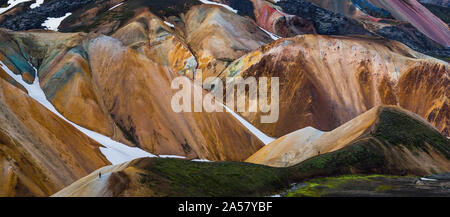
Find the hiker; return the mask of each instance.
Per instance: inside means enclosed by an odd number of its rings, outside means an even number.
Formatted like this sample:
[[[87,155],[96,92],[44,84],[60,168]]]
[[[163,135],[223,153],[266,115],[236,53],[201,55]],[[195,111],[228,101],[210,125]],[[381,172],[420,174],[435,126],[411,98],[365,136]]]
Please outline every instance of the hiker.
[[[318,156],[320,156],[320,151],[318,151]]]
[[[99,174],[99,178],[101,178],[101,171]]]

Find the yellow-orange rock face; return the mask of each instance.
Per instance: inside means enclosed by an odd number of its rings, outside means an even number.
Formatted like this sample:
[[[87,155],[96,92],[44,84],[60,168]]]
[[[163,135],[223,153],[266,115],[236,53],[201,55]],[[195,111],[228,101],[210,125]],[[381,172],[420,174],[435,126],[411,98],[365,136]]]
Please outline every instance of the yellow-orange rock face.
[[[0,78],[0,192],[0,196],[49,196],[82,177],[90,173],[97,168],[108,164],[108,162],[99,151],[99,144],[93,141],[29,97],[22,91]]]
[[[336,152],[345,148],[351,148],[361,144],[374,142],[382,145],[381,152],[384,153],[392,152],[384,157],[391,164],[403,169],[409,168],[413,170],[422,171],[418,173],[440,173],[450,170],[450,163],[448,153],[449,139],[443,138],[436,140],[436,144],[427,144],[422,148],[416,148],[413,141],[407,138],[408,133],[418,133],[417,137],[421,137],[422,132],[428,136],[435,135],[442,137],[435,128],[425,121],[419,116],[413,113],[394,106],[379,106],[370,110],[330,132],[322,132],[312,128],[306,128],[289,134],[278,139],[264,147],[246,160],[247,162],[277,167],[286,167],[293,166],[312,158],[329,153]],[[404,127],[411,127],[394,132],[390,136],[386,133],[380,134],[386,128],[395,128],[396,125]],[[420,130],[415,131],[416,123],[421,123]],[[403,121],[412,124],[395,123],[395,121]],[[403,137],[403,141],[392,139],[394,137],[398,138]],[[396,119],[394,121],[385,119],[388,117]],[[370,150],[375,154],[378,150]]]
[[[222,78],[240,75],[245,78],[250,76],[261,77],[280,77],[280,116],[278,122],[271,124],[259,124],[261,113],[246,113],[242,115],[260,129],[272,136],[279,137],[308,126],[327,131],[332,130],[377,105],[398,105],[420,115],[429,121],[443,133],[448,136],[449,130],[449,101],[448,97],[449,89],[449,64],[413,51],[400,43],[384,40],[369,38],[305,35],[287,39],[279,40],[237,60],[222,73]]]
[[[99,37],[90,43],[89,50],[90,62],[94,79],[97,83],[102,94],[105,104],[116,122],[127,135],[128,139],[142,148],[156,154],[175,154],[194,158],[196,157],[214,160],[233,160],[238,161],[243,160],[262,147],[262,143],[239,123],[229,113],[175,113],[171,107],[171,98],[178,90],[171,90],[171,82],[178,74],[159,65],[137,51],[123,46],[118,40],[110,37]]]
[[[222,72],[231,62],[247,53],[256,49],[262,45],[270,42],[273,40],[250,20],[237,15],[220,6],[209,5],[193,6],[186,15],[186,20],[185,25],[187,38],[186,39],[187,43],[194,53],[197,58],[198,68],[203,70],[203,77],[216,76]]]

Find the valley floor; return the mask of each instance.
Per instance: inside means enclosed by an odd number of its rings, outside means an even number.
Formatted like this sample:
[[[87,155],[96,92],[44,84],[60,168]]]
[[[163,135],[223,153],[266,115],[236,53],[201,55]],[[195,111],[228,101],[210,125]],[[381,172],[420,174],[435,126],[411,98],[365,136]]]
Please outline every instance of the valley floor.
[[[450,174],[447,172],[447,177],[443,177],[440,179],[422,178],[405,176],[406,177],[396,176],[374,175],[348,175],[336,177],[332,177],[313,179],[302,183],[296,184],[289,190],[277,196],[290,197],[448,197],[450,194]]]

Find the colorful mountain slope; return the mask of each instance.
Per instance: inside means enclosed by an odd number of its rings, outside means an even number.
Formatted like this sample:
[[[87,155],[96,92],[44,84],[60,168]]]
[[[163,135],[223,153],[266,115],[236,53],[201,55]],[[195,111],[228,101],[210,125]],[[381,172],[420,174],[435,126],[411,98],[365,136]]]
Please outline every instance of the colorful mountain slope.
[[[105,167],[78,181],[54,195],[58,197],[65,196],[266,196],[287,188],[292,183],[319,176],[350,174],[426,175],[435,172],[450,170],[450,152],[449,139],[442,136],[428,124],[407,112],[394,107],[382,107],[377,110],[376,121],[363,136],[353,141],[346,146],[333,152],[321,154],[294,166],[286,168],[276,168],[244,163],[220,162],[192,162],[174,159],[152,159],[148,158],[140,159],[124,164],[118,167]],[[103,178],[97,177],[100,172]]]
[[[389,11],[393,16],[399,20],[406,21],[410,23],[414,26],[420,31],[427,36],[437,42],[446,47],[450,47],[450,30],[447,24],[442,21],[422,5],[415,0],[390,1],[380,0],[370,0],[373,2],[381,6],[385,9]]]
[[[14,70],[20,73],[26,69],[23,55],[40,65],[39,72],[42,88],[50,101],[62,115],[77,124],[131,146],[137,146],[154,154],[175,155],[214,160],[244,160],[262,146],[262,142],[252,134],[229,113],[175,113],[171,108],[171,98],[178,91],[171,89],[171,80],[179,75],[196,68],[196,60],[186,45],[169,26],[147,12],[143,13],[123,29],[113,34],[122,41],[112,37],[93,35],[38,32],[15,32],[3,31],[7,40],[3,46],[13,48],[15,43],[21,48],[13,50],[5,55],[7,60],[14,60]],[[129,99],[135,99],[135,103],[130,104]],[[139,28],[147,25],[153,28]],[[27,76],[32,80],[34,75]],[[174,52],[174,47],[180,50]],[[169,54],[163,57],[159,54]],[[229,131],[218,130],[223,128]],[[86,111],[80,114],[80,110]]]
[[[99,149],[100,145],[83,134],[29,97],[21,90],[8,83],[4,79],[0,79],[0,175],[0,196],[48,196],[86,175],[99,167],[105,166],[109,163],[101,153]]]
[[[268,135],[275,137],[280,137],[302,128],[310,126],[323,131],[330,131],[377,105],[398,105],[420,115],[435,126],[445,135],[449,136],[448,115],[449,102],[448,98],[449,68],[448,63],[420,54],[395,41],[366,37],[350,37],[304,35],[293,38],[282,39],[261,48],[242,57],[233,63],[221,74],[221,78],[232,77],[279,77],[280,83],[280,114],[278,122],[270,124],[260,124],[261,112],[253,113],[241,113],[245,118]]]
[[[376,128],[378,124],[389,124],[381,121],[395,121],[397,119],[385,120],[394,115],[395,112],[399,112],[395,108],[387,107],[376,107],[346,123],[334,130],[329,132],[322,132],[309,127],[292,133],[278,139],[263,148],[249,158],[246,162],[278,167],[286,167],[295,165],[315,156],[335,151],[361,141],[371,140],[374,136],[374,140],[384,144],[386,142],[376,137],[379,136],[389,139],[386,130]],[[428,123],[410,113],[412,119],[402,123],[398,123],[394,125],[402,125],[406,127],[407,123],[418,124],[414,122]],[[439,156],[428,153],[430,156],[425,161],[437,161],[433,164],[438,165],[440,161],[445,162],[445,156],[441,160]],[[422,163],[426,164],[425,162],[408,162],[412,165]],[[395,134],[399,134],[402,132],[396,131]],[[446,143],[444,141],[444,149]],[[408,145],[406,143],[401,145]],[[418,140],[421,138],[415,138]]]
[[[391,12],[376,2],[363,0],[364,1],[344,0],[340,1],[318,0],[284,0],[277,3],[283,10],[284,12],[313,21],[319,34],[335,35],[368,34],[375,35],[400,42],[419,52],[423,53],[447,60],[450,55],[450,48],[426,32],[433,31],[435,35],[446,35],[448,31],[440,24],[436,25],[442,30],[430,30],[432,25],[425,28],[429,29],[423,31],[414,23],[421,19],[420,16],[428,22],[434,22],[435,18],[429,18],[422,14],[416,18],[409,20],[405,20],[398,17],[399,20],[392,19]],[[382,11],[389,11],[388,15]],[[370,4],[370,8],[366,7]]]

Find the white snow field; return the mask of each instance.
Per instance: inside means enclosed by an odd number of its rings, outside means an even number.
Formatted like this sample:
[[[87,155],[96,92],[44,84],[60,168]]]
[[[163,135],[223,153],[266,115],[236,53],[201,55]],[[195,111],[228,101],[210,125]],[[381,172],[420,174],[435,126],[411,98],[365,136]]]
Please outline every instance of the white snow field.
[[[118,7],[122,5],[123,4],[125,3],[123,2],[119,3],[118,4],[114,6],[107,10],[109,11],[113,10]]]
[[[14,74],[1,60],[0,65],[2,69],[10,75],[13,79],[24,87],[28,92],[29,96],[37,101],[49,110],[64,120],[72,125],[77,129],[92,139],[103,145],[105,147],[100,147],[100,150],[105,157],[114,165],[120,164],[129,161],[139,158],[146,157],[155,157],[155,155],[149,153],[139,148],[131,147],[115,141],[110,138],[90,130],[84,128],[68,120],[56,110],[54,106],[48,101],[43,91],[40,86],[36,68],[32,67],[35,69],[36,75],[33,84],[28,84],[22,80],[22,76]]]
[[[205,4],[218,5],[223,7],[235,13],[239,12],[238,11],[227,5],[211,1],[205,0],[198,0],[201,2]]]
[[[49,30],[58,31],[58,28],[63,20],[70,16],[73,13],[67,13],[62,17],[56,18],[48,17],[46,21],[41,25],[45,27],[45,29]]]
[[[43,4],[44,2],[44,0],[36,0],[36,2],[31,5],[30,6],[31,9],[36,8]]]
[[[0,8],[0,15],[14,7],[19,4],[25,2],[32,1],[30,0],[9,0],[8,2],[9,6],[4,8]]]
[[[216,102],[222,105],[227,111],[233,115],[233,117],[246,127],[249,131],[253,134],[261,141],[266,145],[274,141],[276,139],[271,137],[270,137],[265,134],[254,126],[232,110],[223,104],[217,101]]]

